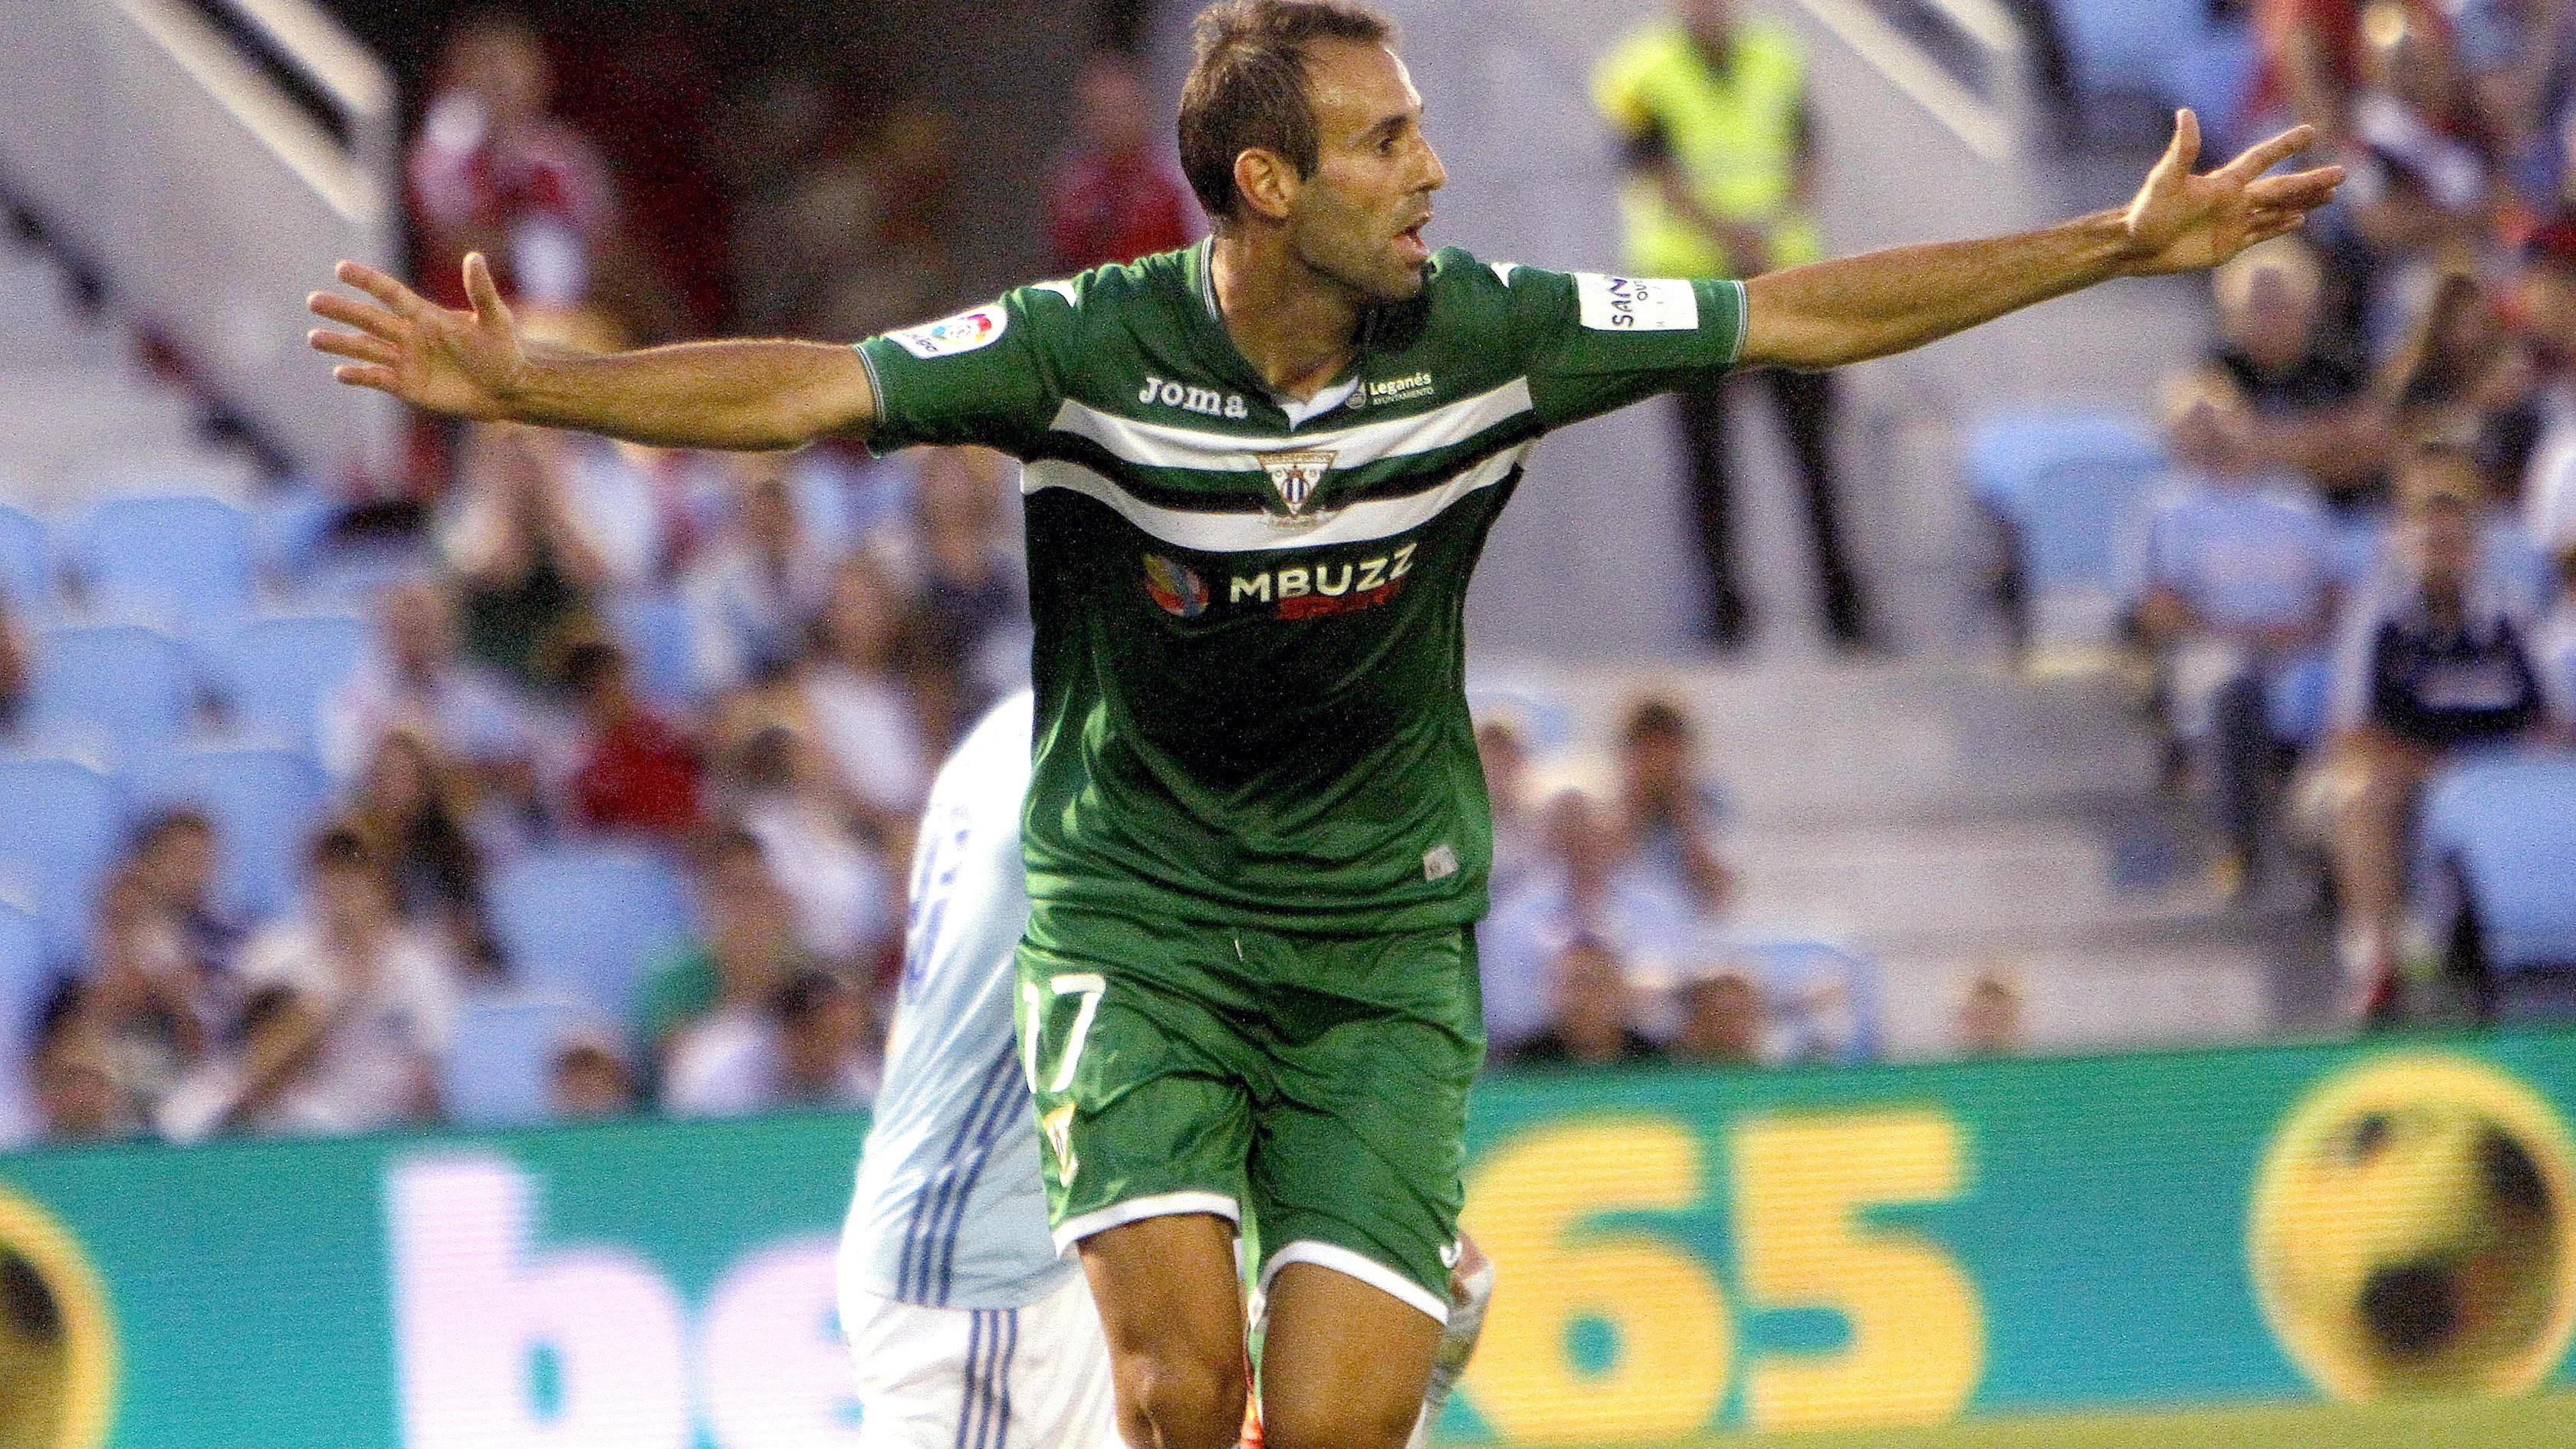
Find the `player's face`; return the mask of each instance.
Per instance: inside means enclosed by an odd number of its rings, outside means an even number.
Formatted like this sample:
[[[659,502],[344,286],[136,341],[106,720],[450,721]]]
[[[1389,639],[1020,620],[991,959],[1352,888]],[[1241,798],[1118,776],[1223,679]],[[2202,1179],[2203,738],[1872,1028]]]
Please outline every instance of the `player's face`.
[[[1289,219],[1293,244],[1305,264],[1376,302],[1403,301],[1419,292],[1430,250],[1421,233],[1432,215],[1431,193],[1445,183],[1445,170],[1420,129],[1422,102],[1400,60],[1384,46],[1328,42],[1308,52],[1309,93],[1318,132],[1318,167],[1298,188]]]

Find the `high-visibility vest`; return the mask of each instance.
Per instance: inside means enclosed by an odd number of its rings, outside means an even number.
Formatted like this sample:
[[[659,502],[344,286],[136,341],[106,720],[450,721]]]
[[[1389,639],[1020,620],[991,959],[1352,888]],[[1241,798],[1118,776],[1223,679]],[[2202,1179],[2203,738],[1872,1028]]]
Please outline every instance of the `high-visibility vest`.
[[[1769,268],[1803,264],[1823,256],[1822,236],[1813,218],[1795,207],[1800,111],[1805,88],[1804,58],[1792,36],[1774,25],[1748,20],[1737,25],[1723,69],[1717,67],[1678,24],[1658,23],[1636,30],[1599,62],[1593,76],[1595,104],[1624,136],[1660,127],[1687,188],[1705,210],[1722,219],[1757,225],[1770,239]],[[1630,266],[1641,275],[1739,276],[1737,264],[1718,239],[1672,213],[1655,181],[1632,174],[1622,192]]]

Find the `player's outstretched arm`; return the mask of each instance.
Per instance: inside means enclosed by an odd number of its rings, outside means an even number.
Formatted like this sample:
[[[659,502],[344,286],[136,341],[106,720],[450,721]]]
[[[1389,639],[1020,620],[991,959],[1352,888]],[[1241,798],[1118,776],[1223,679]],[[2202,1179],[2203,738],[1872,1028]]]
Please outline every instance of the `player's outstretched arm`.
[[[353,330],[315,329],[307,338],[314,349],[350,360],[333,369],[338,382],[377,389],[431,411],[481,420],[506,420],[582,430],[653,445],[758,450],[798,446],[827,434],[864,434],[874,421],[875,402],[864,364],[852,347],[789,341],[728,341],[693,343],[597,356],[561,356],[529,350],[483,259],[477,252],[463,263],[470,310],[440,308],[383,272],[346,260],[336,269],[339,280],[366,294],[366,300],[320,291],[308,300],[312,312]]]
[[[2277,176],[2263,174],[2313,141],[2313,127],[2299,126],[2250,149],[2216,172],[2194,174],[2201,139],[2193,113],[2179,112],[2174,139],[2130,205],[2017,236],[1891,249],[1767,274],[1748,282],[1748,325],[1742,364],[1825,368],[1908,350],[2031,305],[2117,277],[2151,275],[2215,266],[2251,246],[2299,227],[2307,212],[2329,200],[2344,174],[2333,166]]]

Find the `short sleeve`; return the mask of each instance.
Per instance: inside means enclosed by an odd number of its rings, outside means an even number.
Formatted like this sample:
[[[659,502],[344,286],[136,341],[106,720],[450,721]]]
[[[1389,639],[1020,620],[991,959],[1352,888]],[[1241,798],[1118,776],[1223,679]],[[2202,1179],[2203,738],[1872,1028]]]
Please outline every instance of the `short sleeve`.
[[[1063,389],[1051,346],[1071,326],[1075,312],[1068,297],[1047,288],[1021,288],[997,301],[917,326],[896,329],[856,344],[877,397],[877,420],[868,440],[874,451],[885,452],[919,444],[981,444],[1024,459],[1048,426]]]
[[[1663,392],[1704,382],[1732,367],[1741,354],[1746,332],[1746,293],[1742,282],[1725,279],[1648,279],[1514,267],[1507,281],[1529,350],[1527,372],[1534,407],[1547,427],[1563,426]]]

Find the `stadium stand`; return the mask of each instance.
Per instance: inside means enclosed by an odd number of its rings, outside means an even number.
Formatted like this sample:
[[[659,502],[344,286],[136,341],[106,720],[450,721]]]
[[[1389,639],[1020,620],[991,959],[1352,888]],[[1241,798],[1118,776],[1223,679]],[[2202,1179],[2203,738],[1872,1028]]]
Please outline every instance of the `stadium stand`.
[[[322,815],[324,799],[321,775],[307,754],[295,749],[210,747],[177,750],[146,762],[134,772],[137,805],[188,806],[204,811],[215,824],[218,866],[213,903],[223,918],[244,921],[267,920],[292,904],[302,871],[305,844]]]
[[[0,592],[12,608],[40,618],[51,613],[55,605],[54,578],[49,564],[44,528],[35,517],[17,508],[0,503]]]
[[[175,741],[187,725],[194,705],[193,679],[180,645],[167,635],[146,625],[121,623],[66,624],[43,632],[37,640],[38,669],[32,695],[31,730],[38,738],[96,751],[109,762],[130,762]]]
[[[499,946],[520,982],[565,993],[615,1022],[630,1022],[645,966],[655,955],[682,942],[692,913],[683,878],[664,860],[643,850],[617,847],[564,848],[525,857],[502,870],[491,883],[491,918]]]
[[[241,510],[215,497],[176,493],[168,495],[109,498],[95,505],[60,535],[58,552],[67,582],[86,606],[105,614],[142,616],[182,629],[197,629],[236,616],[252,602],[254,583],[249,519]]]
[[[2114,631],[2114,577],[2121,534],[2166,461],[2145,418],[2125,413],[2047,409],[1989,415],[1971,430],[1965,451],[1969,487],[2001,524],[2007,553],[1999,592],[2021,637],[2040,644],[2107,642]]]
[[[22,893],[27,909],[43,925],[47,948],[56,960],[71,961],[83,950],[90,924],[90,907],[101,876],[118,851],[126,810],[126,795],[116,778],[70,759],[0,759],[0,878],[12,893]]]
[[[367,644],[366,622],[351,613],[273,614],[240,620],[223,632],[191,642],[209,692],[235,728],[310,751],[322,702],[351,672]]]
[[[449,1047],[438,1067],[442,1104],[453,1122],[478,1127],[524,1126],[544,1121],[551,1115],[550,1092],[554,1058],[568,1034],[584,1021],[580,1004],[542,994],[515,992],[470,996],[462,1006]]]
[[[2503,758],[2464,763],[2449,770],[2428,789],[2421,814],[2419,880],[2455,888],[2459,899],[2443,904],[2468,914],[2477,968],[2502,975],[2541,970],[2576,971],[2576,823],[2576,758]]]

